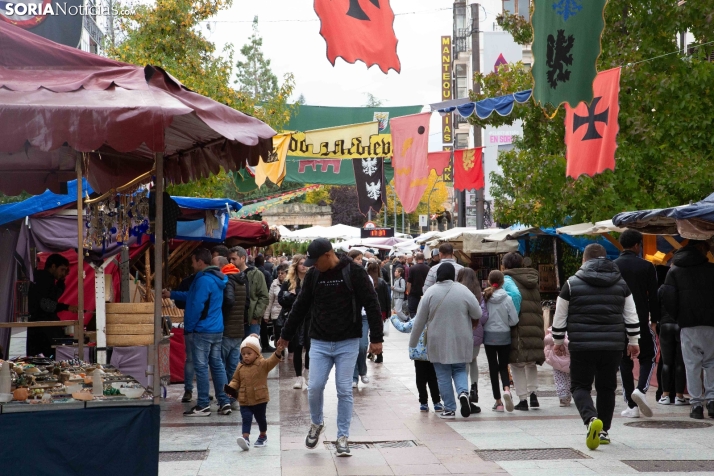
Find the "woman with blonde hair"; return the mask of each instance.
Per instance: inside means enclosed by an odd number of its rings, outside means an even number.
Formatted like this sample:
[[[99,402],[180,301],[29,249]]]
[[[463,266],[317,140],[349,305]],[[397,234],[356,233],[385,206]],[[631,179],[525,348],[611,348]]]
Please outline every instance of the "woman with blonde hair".
[[[279,303],[282,307],[282,317],[286,320],[302,288],[302,284],[308,269],[304,266],[305,256],[297,253],[293,258],[287,276],[282,285],[278,298]],[[306,380],[303,376],[303,364],[302,351],[306,350],[305,361],[305,372],[309,372],[309,353],[310,343],[307,330],[310,322],[306,320],[296,334],[298,338],[293,340],[289,346],[289,352],[294,352],[293,362],[296,375],[296,380],[293,386],[294,389],[301,389],[307,386]]]

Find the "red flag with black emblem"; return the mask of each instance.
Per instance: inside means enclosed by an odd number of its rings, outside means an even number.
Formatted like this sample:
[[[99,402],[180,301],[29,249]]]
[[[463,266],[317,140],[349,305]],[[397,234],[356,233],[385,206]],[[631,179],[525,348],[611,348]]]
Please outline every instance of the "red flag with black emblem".
[[[603,172],[608,169],[614,171],[615,165],[615,153],[617,146],[616,140],[619,129],[618,121],[619,107],[618,101],[620,77],[620,67],[598,73],[593,83],[593,100],[589,105],[584,102],[579,103],[576,108],[571,108],[566,102],[565,133],[565,142],[567,147],[566,158],[567,162],[566,175],[576,179],[581,175],[593,176]]]
[[[320,34],[326,39],[328,59],[334,67],[337,56],[349,63],[354,63],[358,60],[364,61],[368,68],[376,64],[386,75],[391,67],[399,74],[401,67],[397,52],[397,39],[394,32],[393,23],[395,17],[388,0],[315,0],[314,8],[321,21]]]

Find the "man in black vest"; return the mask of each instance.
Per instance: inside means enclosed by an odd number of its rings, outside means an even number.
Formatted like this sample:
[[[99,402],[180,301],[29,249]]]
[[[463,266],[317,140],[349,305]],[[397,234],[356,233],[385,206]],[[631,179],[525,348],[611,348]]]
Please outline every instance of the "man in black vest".
[[[565,355],[564,340],[566,332],[569,338],[571,389],[575,403],[585,424],[588,428],[586,444],[592,451],[602,444],[609,444],[609,432],[615,406],[615,393],[617,386],[617,373],[625,348],[625,339],[629,339],[627,354],[635,359],[639,353],[638,339],[640,326],[633,297],[615,264],[607,258],[606,250],[600,244],[591,244],[585,248],[582,265],[578,272],[565,283],[558,298],[552,328],[555,355]],[[592,403],[591,392],[594,380],[597,393],[597,407]]]
[[[628,229],[621,234],[619,241],[623,248],[621,255],[614,261],[632,294],[637,310],[640,326],[640,353],[638,357],[640,367],[638,384],[636,388],[633,376],[634,361],[628,356],[624,356],[620,367],[625,399],[629,407],[622,412],[622,416],[630,418],[638,418],[641,412],[645,417],[651,417],[653,413],[646,400],[646,393],[655,368],[657,353],[656,334],[654,328],[660,319],[660,307],[657,295],[658,285],[656,269],[653,264],[639,257],[643,238],[640,232]]]

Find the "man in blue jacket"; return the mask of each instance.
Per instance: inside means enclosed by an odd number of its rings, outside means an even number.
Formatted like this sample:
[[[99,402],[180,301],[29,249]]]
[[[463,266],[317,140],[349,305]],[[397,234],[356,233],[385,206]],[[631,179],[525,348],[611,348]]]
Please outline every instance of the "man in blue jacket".
[[[196,274],[188,292],[175,291],[171,292],[164,290],[163,297],[172,299],[179,302],[185,302],[184,333],[192,335],[193,349],[193,361],[196,375],[198,395],[197,405],[184,413],[185,416],[210,416],[209,385],[208,371],[210,367],[220,414],[227,415],[231,413],[230,401],[223,389],[226,383],[226,374],[221,353],[223,326],[222,306],[223,302],[223,291],[227,283],[227,277],[221,273],[217,267],[211,266],[212,256],[210,251],[200,247],[194,251],[191,256],[193,269]]]

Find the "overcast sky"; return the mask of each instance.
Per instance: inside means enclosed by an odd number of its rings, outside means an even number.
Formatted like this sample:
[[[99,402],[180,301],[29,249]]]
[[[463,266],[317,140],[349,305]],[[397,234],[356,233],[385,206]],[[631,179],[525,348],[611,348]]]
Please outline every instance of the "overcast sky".
[[[240,56],[237,50],[249,40],[252,18],[258,15],[264,53],[272,62],[273,71],[281,78],[287,72],[294,73],[296,82],[295,100],[302,93],[308,105],[337,106],[363,106],[367,99],[366,93],[372,93],[388,106],[423,105],[440,100],[440,36],[452,34],[453,25],[452,0],[391,0],[390,4],[396,15],[394,24],[401,64],[401,75],[392,70],[386,75],[376,66],[368,70],[363,62],[348,64],[339,57],[334,68],[327,59],[325,41],[319,33],[320,22],[313,8],[313,0],[280,0],[258,1],[234,0],[232,8],[222,12],[208,24],[210,30],[205,33],[221,50],[225,44],[232,43],[236,51],[236,60]],[[483,0],[486,18],[481,22],[482,30],[491,29],[502,0]]]

